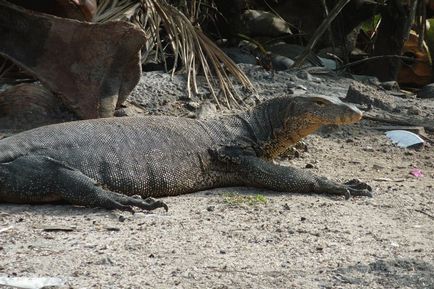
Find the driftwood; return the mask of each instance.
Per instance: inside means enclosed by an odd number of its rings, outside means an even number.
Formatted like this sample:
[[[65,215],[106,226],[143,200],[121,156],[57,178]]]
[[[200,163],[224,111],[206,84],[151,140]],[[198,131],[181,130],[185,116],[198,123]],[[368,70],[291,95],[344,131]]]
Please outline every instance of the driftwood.
[[[385,112],[380,112],[370,111],[364,113],[364,118],[370,120],[384,122],[393,124],[397,125],[410,126],[419,126],[424,128],[429,131],[434,131],[434,119],[429,119],[417,116],[406,116],[389,113]]]
[[[140,56],[140,50],[146,40],[143,32],[129,23],[119,21],[101,24],[82,22],[61,18],[24,9],[3,0],[0,0],[0,33],[2,37],[0,43],[0,54],[11,60],[31,73],[56,95],[60,97],[65,105],[81,118],[109,117],[113,115],[116,106],[121,104],[136,85],[141,75]]]
[[[397,55],[401,55],[402,50],[405,42],[408,39],[411,25],[415,16],[415,11],[418,0],[407,1],[394,0],[390,1],[387,1],[387,5],[382,5],[378,8],[381,15],[381,21],[378,28],[373,54],[372,56]],[[381,81],[385,81],[396,80],[401,64],[401,59],[394,57],[384,57],[382,58],[371,58],[373,61],[368,62],[363,65],[363,74],[375,76]]]

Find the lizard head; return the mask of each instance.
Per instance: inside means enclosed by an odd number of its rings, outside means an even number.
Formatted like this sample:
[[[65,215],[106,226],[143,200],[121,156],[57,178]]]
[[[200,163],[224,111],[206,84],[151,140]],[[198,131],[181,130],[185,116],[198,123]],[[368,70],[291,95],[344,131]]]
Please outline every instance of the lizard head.
[[[338,125],[353,123],[359,121],[362,117],[362,112],[353,105],[345,103],[337,98],[335,98],[324,96],[311,95],[307,96],[303,96],[295,97],[294,101],[294,105],[288,115],[296,116],[303,120],[307,125],[310,124],[317,126],[333,124]]]
[[[311,95],[306,96],[300,96],[294,97],[286,107],[285,110],[285,114],[282,133],[287,134],[291,137],[293,141],[297,141],[315,131],[323,125],[340,125],[353,123],[359,121],[362,117],[362,112],[354,106],[343,102],[339,99],[325,96]]]
[[[262,155],[268,158],[273,158],[277,156],[306,136],[312,133],[318,129],[323,125],[328,125],[332,124],[336,125],[349,124],[359,121],[362,117],[362,112],[354,106],[343,102],[336,98],[324,96],[311,95],[306,96],[282,97],[273,99],[265,102],[254,111],[254,118],[259,127],[266,133],[262,134],[266,136],[261,145]]]

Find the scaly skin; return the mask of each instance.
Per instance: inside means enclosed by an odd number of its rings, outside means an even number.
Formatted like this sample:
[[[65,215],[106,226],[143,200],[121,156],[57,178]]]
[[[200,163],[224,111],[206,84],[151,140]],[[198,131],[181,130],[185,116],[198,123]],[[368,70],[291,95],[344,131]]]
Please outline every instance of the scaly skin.
[[[244,113],[211,119],[206,121],[171,117],[157,117],[98,119],[58,124],[39,128],[18,134],[0,141],[0,202],[33,203],[64,201],[77,205],[96,206],[112,209],[130,210],[134,207],[151,210],[160,207],[168,208],[163,202],[151,198],[189,193],[211,188],[242,185],[260,187],[291,193],[326,193],[346,195],[370,195],[370,187],[362,183],[340,184],[303,170],[275,165],[269,161],[305,136],[326,124],[346,124],[358,121],[363,116],[358,109],[333,98],[314,96],[277,98],[267,101]],[[147,199],[139,199],[136,195]]]

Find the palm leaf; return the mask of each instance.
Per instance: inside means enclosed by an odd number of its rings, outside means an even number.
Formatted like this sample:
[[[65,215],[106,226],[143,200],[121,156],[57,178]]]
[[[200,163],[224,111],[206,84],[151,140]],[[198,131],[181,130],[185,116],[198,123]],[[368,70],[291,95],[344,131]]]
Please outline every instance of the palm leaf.
[[[210,39],[203,32],[199,26],[193,25],[189,18],[177,8],[171,5],[164,0],[102,0],[98,2],[102,10],[97,12],[96,21],[102,21],[120,19],[128,19],[142,27],[148,37],[148,42],[142,54],[144,61],[159,59],[165,63],[169,53],[173,53],[174,64],[170,70],[172,74],[180,72],[185,73],[187,77],[187,88],[189,97],[198,93],[198,82],[197,77],[199,73],[203,74],[211,94],[219,106],[231,107],[240,105],[243,101],[235,92],[233,80],[237,81],[249,90],[254,91],[253,86],[249,79],[227,55]],[[190,19],[197,19],[200,12],[199,6],[201,2],[192,1],[190,8]],[[161,29],[163,29],[167,38],[162,38]],[[181,70],[175,70],[181,65]],[[169,43],[171,51],[167,49]],[[216,92],[219,88],[221,93]]]

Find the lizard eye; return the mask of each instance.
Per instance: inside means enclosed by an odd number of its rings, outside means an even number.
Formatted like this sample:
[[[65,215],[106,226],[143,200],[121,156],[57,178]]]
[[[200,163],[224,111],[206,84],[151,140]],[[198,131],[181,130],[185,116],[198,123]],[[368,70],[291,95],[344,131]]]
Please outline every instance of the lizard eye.
[[[315,103],[317,105],[321,107],[323,107],[327,104],[323,101],[321,100],[316,100]]]

